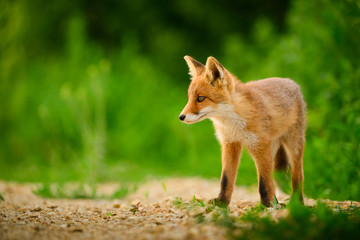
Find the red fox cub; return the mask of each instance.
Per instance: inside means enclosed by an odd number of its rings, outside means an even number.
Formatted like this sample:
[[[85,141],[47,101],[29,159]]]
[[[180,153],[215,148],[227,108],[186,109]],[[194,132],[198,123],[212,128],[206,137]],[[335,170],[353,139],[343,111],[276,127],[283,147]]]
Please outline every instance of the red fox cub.
[[[189,124],[198,122],[208,118],[213,122],[217,137],[222,147],[222,160],[221,189],[219,195],[214,200],[217,205],[226,205],[230,203],[238,167],[242,146],[246,146],[254,160],[257,168],[259,192],[262,204],[269,207],[271,202],[277,201],[274,191],[274,186],[272,176],[273,169],[278,170],[286,170],[290,164],[293,194],[298,193],[303,202],[303,157],[305,140],[306,118],[306,106],[299,86],[293,80],[282,78],[271,78],[243,83],[222,66],[213,56],[208,58],[205,66],[189,56],[185,56],[192,79],[188,91],[188,102],[178,118],[182,121]]]

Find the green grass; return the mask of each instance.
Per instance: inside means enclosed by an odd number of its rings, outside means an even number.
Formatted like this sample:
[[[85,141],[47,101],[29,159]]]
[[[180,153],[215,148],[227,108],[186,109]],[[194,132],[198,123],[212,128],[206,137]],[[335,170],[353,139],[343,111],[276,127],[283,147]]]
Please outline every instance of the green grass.
[[[360,212],[359,208],[348,207],[350,208],[344,211],[330,208],[323,203],[319,203],[315,208],[309,208],[298,205],[292,205],[288,207],[289,213],[286,217],[276,221],[269,216],[264,217],[260,217],[256,210],[238,219],[234,219],[234,226],[230,226],[230,235],[237,239],[358,239],[360,236]],[[253,227],[242,229],[235,226],[236,221],[251,222]]]
[[[44,184],[39,185],[33,192],[35,194],[42,197],[47,198],[59,198],[82,199],[121,199],[134,192],[137,190],[137,185],[124,185],[126,184],[121,185],[110,195],[106,195],[100,194],[97,190],[97,185],[79,184],[81,183],[75,184]]]
[[[33,191],[36,195],[47,198],[62,198],[83,199],[92,199],[100,197],[101,196],[97,196],[96,191],[96,186],[90,186],[83,184],[78,184],[77,186],[71,187],[66,187],[65,185],[59,184],[41,184],[37,189]]]
[[[121,187],[117,190],[116,190],[112,196],[112,197],[117,199],[121,199],[127,196],[130,192],[129,188],[124,186],[122,187]]]
[[[205,204],[200,200],[194,198],[191,202],[184,201],[180,198],[176,198],[173,202],[175,206],[188,212],[199,224],[204,223],[214,223],[227,229],[227,235],[229,239],[358,239],[360,236],[360,208],[351,204],[347,207],[342,209],[339,206],[331,207],[322,202],[318,202],[314,207],[307,207],[293,200],[284,208],[265,208],[259,205],[250,209],[244,214],[237,216],[233,214],[226,208],[220,208],[212,204]],[[287,211],[288,212],[280,217],[275,217],[278,211],[281,212]]]

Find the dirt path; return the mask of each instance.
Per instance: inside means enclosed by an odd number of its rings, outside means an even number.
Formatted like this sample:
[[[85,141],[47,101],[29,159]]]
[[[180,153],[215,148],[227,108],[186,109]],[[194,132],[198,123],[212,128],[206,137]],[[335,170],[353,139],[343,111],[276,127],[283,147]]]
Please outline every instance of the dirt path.
[[[33,185],[21,185],[13,183],[0,183],[0,192],[4,198],[0,203],[0,240],[11,239],[225,239],[225,229],[210,223],[197,224],[192,212],[178,209],[173,203],[175,196],[190,201],[195,194],[198,199],[208,200],[217,195],[219,187],[218,182],[194,178],[179,179],[160,181],[153,181],[139,187],[137,191],[122,200],[83,200],[45,199],[35,196],[32,192]],[[255,206],[258,202],[258,192],[253,188],[236,187],[230,208],[230,212],[235,215],[242,215],[247,208]],[[117,188],[114,184],[100,185],[99,192],[109,193]],[[132,205],[139,203],[139,207],[135,214],[131,211]],[[279,193],[278,197],[280,201],[284,201],[286,195]],[[315,200],[307,199],[306,203],[310,205],[314,204]],[[277,211],[278,216],[286,213]]]

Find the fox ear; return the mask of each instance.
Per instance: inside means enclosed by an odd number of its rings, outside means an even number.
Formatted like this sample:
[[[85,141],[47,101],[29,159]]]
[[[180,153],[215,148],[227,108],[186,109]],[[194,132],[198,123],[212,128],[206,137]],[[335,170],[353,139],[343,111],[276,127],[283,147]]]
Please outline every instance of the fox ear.
[[[189,74],[193,77],[195,77],[199,75],[204,71],[205,71],[205,66],[201,63],[189,56],[185,56],[184,58],[189,68]]]
[[[225,68],[220,64],[218,60],[217,60],[213,57],[209,56],[206,63],[206,74],[211,85],[214,86],[217,81],[223,82],[225,73]]]

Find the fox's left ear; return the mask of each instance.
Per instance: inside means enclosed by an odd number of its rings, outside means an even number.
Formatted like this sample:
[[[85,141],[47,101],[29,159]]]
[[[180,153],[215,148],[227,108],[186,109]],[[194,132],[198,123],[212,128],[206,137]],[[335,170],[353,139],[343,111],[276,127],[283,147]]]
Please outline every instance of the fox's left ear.
[[[189,68],[189,73],[193,78],[200,75],[204,70],[205,72],[205,67],[204,65],[193,58],[189,56],[185,56],[184,58]]]
[[[208,57],[206,64],[206,74],[211,85],[215,86],[216,82],[219,81],[222,83],[224,79],[225,73],[225,69],[220,63],[220,62],[213,57]]]

